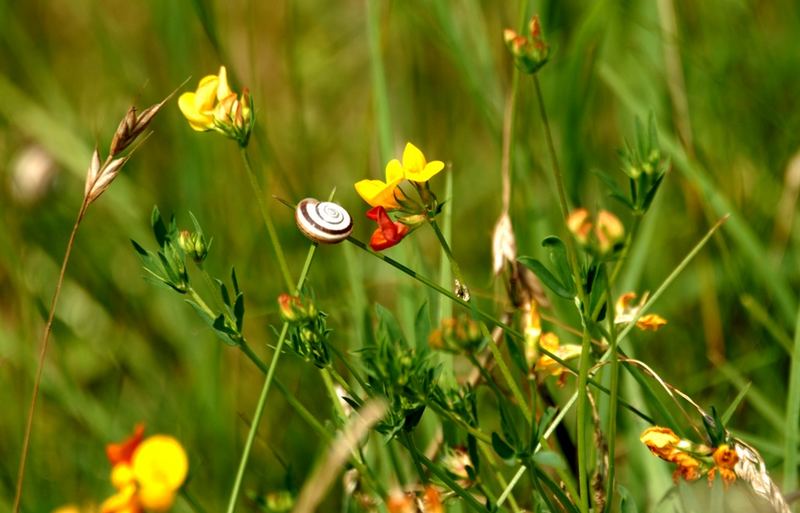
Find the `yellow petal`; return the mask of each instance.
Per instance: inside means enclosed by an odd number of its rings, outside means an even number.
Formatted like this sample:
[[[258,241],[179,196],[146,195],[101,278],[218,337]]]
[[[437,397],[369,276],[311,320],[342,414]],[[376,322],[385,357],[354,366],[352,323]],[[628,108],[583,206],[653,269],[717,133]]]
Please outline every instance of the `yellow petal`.
[[[397,192],[397,196],[402,198],[402,194],[397,189],[398,181],[387,184],[379,180],[361,180],[355,184],[355,188],[358,194],[372,207],[381,206],[387,209],[395,209],[400,208],[394,193]]]
[[[229,96],[233,93],[229,86],[227,79],[227,74],[225,66],[221,66],[218,77],[218,83],[216,91],[216,96],[217,100],[221,101]]]
[[[407,174],[410,172],[415,173],[422,172],[426,164],[425,158],[422,152],[415,146],[412,143],[408,142],[405,147],[403,154],[403,166]]]
[[[178,104],[181,111],[184,116],[189,122],[192,128],[198,131],[204,131],[213,128],[213,117],[198,110],[196,104],[196,93],[192,92],[186,92],[181,95],[178,100]]]
[[[159,512],[163,512],[167,511],[171,508],[175,498],[175,491],[159,483],[149,483],[140,487],[139,494],[139,499],[143,507],[148,511]]]
[[[402,180],[404,176],[404,172],[403,167],[397,159],[392,159],[387,165],[385,170],[386,178],[386,182],[389,183]]]
[[[195,100],[195,106],[198,111],[207,111],[213,109],[216,99],[216,95],[219,83],[219,78],[215,75],[208,75],[201,80],[196,91]]]
[[[154,435],[143,441],[134,454],[132,461],[133,472],[141,487],[160,485],[173,490],[179,489],[185,479],[188,471],[188,460],[185,450],[175,438],[164,435]]]
[[[116,489],[121,490],[131,484],[135,484],[135,478],[132,467],[126,463],[119,463],[112,468],[111,477],[111,482]]]
[[[116,494],[108,498],[101,504],[100,513],[137,513],[141,511],[136,495],[136,484],[130,484]]]
[[[407,170],[406,178],[409,180],[421,183],[426,182],[441,171],[444,167],[444,163],[441,161],[433,161],[426,164],[422,170],[418,172],[412,172]]]

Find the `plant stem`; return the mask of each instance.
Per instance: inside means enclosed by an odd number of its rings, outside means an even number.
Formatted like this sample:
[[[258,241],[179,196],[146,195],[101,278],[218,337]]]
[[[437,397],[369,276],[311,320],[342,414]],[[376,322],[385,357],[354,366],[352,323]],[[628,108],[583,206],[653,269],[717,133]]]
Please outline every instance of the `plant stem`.
[[[457,292],[457,295],[466,301],[470,301],[470,294],[462,273],[447,241],[434,218],[429,218],[429,224],[433,229],[442,248],[450,263],[451,269],[458,284],[456,290],[463,289],[464,293]]]
[[[428,479],[422,467],[419,457],[419,452],[411,434],[404,430],[401,430],[400,436],[403,441],[405,446],[408,448],[412,458],[413,463],[421,483],[427,486]]]
[[[616,327],[613,312],[613,298],[610,278],[606,282],[606,292],[607,315],[609,335],[609,350],[611,362],[610,373],[608,417],[608,425],[606,434],[608,455],[608,466],[606,480],[606,498],[604,511],[609,513],[614,502],[615,456],[615,450],[619,385],[619,361],[617,351],[617,340]]]
[[[284,322],[270,365],[267,371],[264,383],[244,447],[226,512],[233,513],[235,509],[245,470],[256,434],[264,409],[267,397],[286,337],[288,330],[289,324]],[[295,296],[299,294],[305,282],[316,248],[316,244],[312,244],[309,248],[303,269],[295,289]]]
[[[529,408],[522,392],[505,361],[499,347],[489,332],[485,324],[480,322],[482,334],[489,339],[488,346],[500,371],[509,387],[525,418],[529,425],[532,423],[532,414]]]
[[[572,237],[567,235],[566,240],[567,253],[577,291],[578,307],[583,329],[579,370],[577,388],[578,396],[577,411],[577,439],[580,500],[579,504],[581,513],[589,513],[589,493],[587,477],[588,453],[586,431],[587,403],[586,388],[588,380],[589,360],[591,352],[590,335],[588,329],[588,322],[585,301],[585,295],[578,265],[576,249]],[[546,138],[551,158],[558,196],[564,222],[568,219],[569,211],[563,177],[559,165],[538,77],[535,73],[533,79],[538,104],[545,129]]]
[[[57,304],[62,288],[68,262],[71,254],[78,229],[89,205],[88,197],[85,197],[82,203],[69,237],[55,289],[51,302],[48,317],[40,344],[40,349],[31,400],[29,405],[28,412],[23,440],[22,451],[19,463],[15,495],[12,511],[18,513],[20,509],[27,458],[29,452],[33,421],[40,387],[42,374]]]
[[[285,285],[288,291],[292,289],[292,281],[291,277],[281,244],[280,244],[274,224],[263,200],[264,194],[254,173],[246,148],[240,146],[240,152],[249,180],[252,190],[256,198],[258,206],[275,254],[277,262],[284,280]]]

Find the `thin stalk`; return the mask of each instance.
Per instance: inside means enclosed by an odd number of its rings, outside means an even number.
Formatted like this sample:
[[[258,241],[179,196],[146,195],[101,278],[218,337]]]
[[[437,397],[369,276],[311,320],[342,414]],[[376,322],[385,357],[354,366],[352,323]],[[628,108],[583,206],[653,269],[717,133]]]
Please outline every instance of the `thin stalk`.
[[[420,454],[411,435],[406,430],[401,430],[400,435],[404,445],[409,449],[415,469],[422,484],[427,486],[428,482],[428,478],[423,470],[421,462],[419,458]]]
[[[27,458],[29,452],[33,421],[40,387],[42,374],[57,304],[62,288],[66,270],[78,229],[89,205],[88,195],[82,203],[68,240],[55,290],[51,302],[48,317],[40,344],[40,349],[31,400],[29,405],[18,472],[14,501],[12,511],[18,513],[20,510]]]
[[[484,458],[495,471],[494,473],[496,479],[504,491],[510,488],[505,479],[501,470],[497,466],[493,451],[490,447],[490,444],[477,444],[479,449],[482,453]],[[513,495],[509,495],[505,498],[509,501],[512,511],[515,513],[519,513],[520,511],[519,507]],[[499,497],[494,503],[499,507],[501,505]]]
[[[527,469],[526,465],[521,465],[517,472],[513,477],[501,494],[497,501],[496,506],[499,508],[504,503],[506,499],[511,497],[511,492],[523,475]]]
[[[390,460],[392,467],[394,470],[401,488],[408,484],[409,484],[408,480],[402,465],[399,459],[395,445],[390,443],[391,444],[386,444],[386,449],[389,455]]]
[[[581,513],[589,513],[589,491],[587,478],[588,452],[586,432],[587,404],[586,386],[588,381],[589,359],[591,348],[590,338],[586,316],[591,312],[586,312],[585,295],[577,261],[577,254],[573,240],[569,235],[566,239],[567,254],[577,290],[578,306],[583,329],[579,370],[577,388],[578,396],[577,411],[577,439],[580,500],[579,504]],[[552,164],[563,219],[566,223],[569,213],[563,177],[559,165],[538,77],[535,73],[533,79],[538,104],[545,129],[545,133]]]
[[[288,291],[292,289],[292,281],[291,276],[274,224],[263,200],[263,191],[255,175],[250,162],[249,156],[245,147],[240,147],[240,154],[253,192],[256,198],[260,211],[261,215],[269,236],[271,244],[275,253],[276,259],[286,286]]]
[[[484,336],[488,338],[488,346],[502,375],[510,389],[512,394],[519,405],[519,407],[529,425],[532,423],[532,413],[518,384],[514,379],[509,368],[504,359],[499,347],[489,332],[485,324],[481,322],[481,330]]]
[[[799,436],[798,429],[798,420],[800,416],[800,311],[798,311],[794,336],[794,347],[789,379],[789,389],[787,398],[785,424],[784,466],[783,470],[784,476],[783,490],[794,490],[797,486],[797,467],[798,463],[797,450]]]
[[[604,511],[609,512],[611,507],[614,503],[615,455],[615,450],[619,385],[619,362],[617,350],[616,326],[614,320],[614,316],[609,313],[613,311],[611,284],[610,280],[606,280],[606,287],[608,328],[610,338],[609,343],[609,349],[611,364],[610,373],[608,417],[607,436],[608,463],[606,487],[606,499]]]
[[[452,272],[460,286],[456,288],[462,288],[467,291],[464,300],[469,302],[470,295],[468,291],[469,290],[467,286],[460,268],[444,235],[440,229],[436,220],[432,218],[429,223],[436,235],[445,254],[449,260]]]
[[[227,513],[234,513],[245,470],[256,434],[264,409],[267,397],[288,331],[289,324],[285,322],[282,328],[263,386],[241,457],[227,509]],[[305,282],[316,248],[316,244],[312,244],[308,251],[304,266],[295,288],[295,295],[299,295]]]

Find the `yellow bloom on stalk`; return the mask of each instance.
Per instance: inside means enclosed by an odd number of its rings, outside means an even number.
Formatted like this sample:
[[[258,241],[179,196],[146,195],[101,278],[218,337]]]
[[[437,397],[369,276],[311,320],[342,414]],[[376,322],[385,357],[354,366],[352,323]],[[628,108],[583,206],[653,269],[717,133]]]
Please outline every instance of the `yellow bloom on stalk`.
[[[183,93],[178,100],[179,108],[188,121],[192,129],[199,131],[215,130],[239,142],[241,146],[246,146],[253,123],[251,99],[246,88],[240,97],[229,86],[225,67],[221,65],[219,75],[209,75],[202,78],[196,91]]]
[[[579,357],[581,354],[581,346],[574,344],[569,344],[561,345],[558,336],[551,332],[546,332],[541,335],[539,342],[539,347],[552,353],[563,361],[565,361]],[[557,377],[562,381],[565,377],[566,368],[551,357],[547,355],[542,355],[538,360],[536,364],[536,370]]]
[[[388,210],[401,208],[397,199],[402,200],[403,196],[402,192],[397,188],[404,177],[403,169],[395,159],[386,166],[386,181],[365,179],[360,181],[355,184],[355,188],[358,194],[372,207],[382,207]]]
[[[402,169],[405,178],[411,181],[419,183],[424,183],[428,181],[437,174],[444,168],[444,163],[438,160],[427,162],[423,153],[412,143],[408,142],[405,147],[402,158],[402,166],[397,159],[391,160],[387,166],[387,174],[390,167],[395,170]]]
[[[113,486],[117,489],[117,493],[102,503],[100,513],[140,513],[144,511],[163,512],[171,508],[177,493],[185,480],[188,470],[188,460],[185,450],[175,438],[164,435],[153,435],[140,442],[135,441],[130,454],[125,453],[112,460],[113,465],[111,479]]]
[[[615,324],[628,324],[637,316],[647,301],[648,293],[644,294],[637,304],[633,304],[638,294],[634,292],[628,292],[621,295],[618,299],[615,305]],[[647,314],[638,318],[636,325],[640,330],[647,331],[656,331],[667,323],[666,319],[657,314]]]

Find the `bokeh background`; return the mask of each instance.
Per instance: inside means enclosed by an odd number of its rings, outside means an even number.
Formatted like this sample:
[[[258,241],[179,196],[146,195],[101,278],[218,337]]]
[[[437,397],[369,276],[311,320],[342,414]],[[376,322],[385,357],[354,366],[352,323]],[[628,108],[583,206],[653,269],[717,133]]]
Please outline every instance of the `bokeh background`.
[[[382,178],[383,166],[411,140],[431,158],[451,163],[452,195],[445,194],[446,178],[437,177],[432,185],[449,203],[453,248],[480,302],[501,301],[502,289],[491,277],[491,230],[500,212],[501,126],[513,68],[502,41],[502,29],[519,25],[519,2],[457,1],[95,1],[1,0],[0,5],[0,433],[0,510],[10,508],[41,331],[68,235],[81,200],[85,173],[93,147],[104,149],[129,104],[144,107],[226,65],[234,88],[250,87],[258,118],[250,152],[266,192],[294,201],[307,196],[325,197],[331,192],[356,218],[355,234],[365,240],[371,232],[352,184],[363,177]],[[569,1],[532,2],[553,52],[540,77],[572,205],[611,209],[630,222],[593,173],[597,169],[622,178],[617,151],[634,135],[634,119],[654,112],[673,166],[634,247],[619,290],[654,290],[717,219],[728,213],[732,217],[655,306],[670,323],[658,333],[629,339],[627,348],[704,406],[724,409],[746,386],[750,387],[730,426],[760,450],[780,481],[788,378],[800,286],[800,247],[795,219],[800,178],[800,12],[796,1],[675,0]],[[207,268],[221,278],[235,265],[247,299],[247,336],[266,357],[278,319],[275,299],[284,289],[234,142],[215,135],[192,132],[172,100],[151,126],[153,131],[109,191],[91,208],[79,232],[56,320],[34,429],[24,511],[47,511],[66,502],[98,502],[111,493],[103,447],[144,421],[149,431],[176,434],[188,448],[192,466],[190,489],[213,512],[226,500],[262,378],[238,352],[221,344],[179,296],[146,283],[129,238],[153,248],[148,221],[154,204],[189,228],[191,210],[214,240]],[[321,247],[310,280],[321,309],[329,311],[334,343],[346,350],[360,347],[360,320],[373,300],[393,309],[407,326],[427,291],[352,246]],[[541,122],[530,81],[521,81],[511,213],[521,254],[541,256],[540,239],[562,231]],[[249,495],[284,488],[287,477],[299,486],[322,445],[276,394],[271,398],[244,486]],[[622,414],[619,478],[644,510],[654,506],[671,484],[668,466],[648,456],[636,440],[641,426]],[[292,356],[280,364],[279,377],[323,420],[331,415],[317,374]],[[437,276],[440,255],[433,235],[422,231],[390,253],[425,275]],[[291,211],[267,198],[295,274],[299,272],[308,243],[294,227]],[[376,54],[381,57],[388,104],[376,103]],[[629,384],[625,396],[635,402],[636,388]],[[336,508],[338,490],[325,507]],[[175,511],[190,511],[180,500]]]

